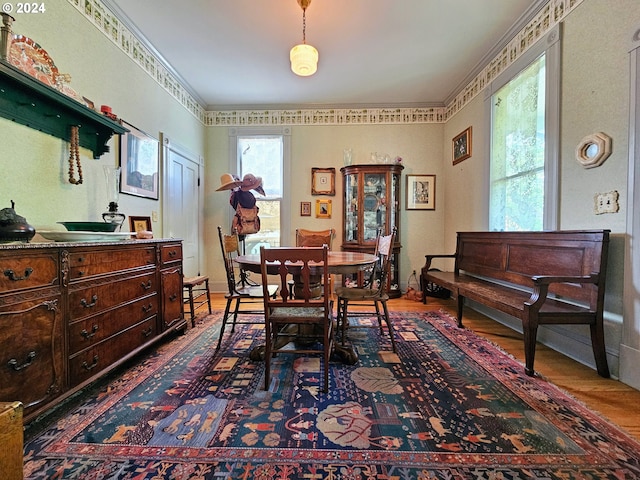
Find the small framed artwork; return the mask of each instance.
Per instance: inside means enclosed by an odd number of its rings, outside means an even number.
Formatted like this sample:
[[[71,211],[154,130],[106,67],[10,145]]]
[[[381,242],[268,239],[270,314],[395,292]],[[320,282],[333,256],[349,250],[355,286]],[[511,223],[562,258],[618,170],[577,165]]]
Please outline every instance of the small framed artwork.
[[[122,121],[122,123],[130,131],[120,136],[120,159],[121,173],[120,192],[127,194],[158,200],[159,152],[159,141],[140,130]]]
[[[454,165],[472,156],[472,127],[470,126],[452,139],[453,165]]]
[[[312,195],[335,195],[335,168],[320,168],[312,167]]]
[[[152,232],[151,218],[143,216],[129,216],[129,224],[131,233],[136,233],[140,231],[147,231]]]
[[[316,200],[316,218],[331,218],[332,208],[332,202],[329,198],[325,200]]]
[[[406,210],[435,210],[435,175],[406,175]]]
[[[300,216],[311,216],[311,202],[300,202]]]

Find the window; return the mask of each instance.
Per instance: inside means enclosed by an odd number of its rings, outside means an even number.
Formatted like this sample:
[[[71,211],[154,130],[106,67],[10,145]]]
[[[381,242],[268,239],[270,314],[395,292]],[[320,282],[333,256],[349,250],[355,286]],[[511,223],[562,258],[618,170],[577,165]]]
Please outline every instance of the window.
[[[231,130],[232,169],[240,178],[249,173],[261,178],[265,196],[253,191],[259,211],[261,229],[258,233],[247,235],[245,239],[244,252],[248,254],[258,254],[261,246],[278,246],[285,243],[282,238],[282,232],[288,231],[285,219],[288,218],[289,205],[283,199],[289,198],[288,189],[284,181],[285,175],[288,170],[289,142],[288,132],[281,129],[267,129],[263,130],[247,129],[235,129]]]
[[[490,118],[490,133],[489,230],[516,231],[555,229],[557,224],[558,140],[559,108],[558,104],[559,78],[559,29],[555,29],[542,39],[504,72],[490,85],[487,108]]]

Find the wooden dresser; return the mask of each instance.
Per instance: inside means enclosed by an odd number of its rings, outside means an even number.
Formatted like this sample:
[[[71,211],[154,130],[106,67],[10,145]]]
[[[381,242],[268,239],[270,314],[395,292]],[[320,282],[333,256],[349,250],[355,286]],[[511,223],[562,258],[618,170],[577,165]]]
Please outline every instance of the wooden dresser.
[[[7,245],[0,246],[0,402],[19,401],[24,404],[24,420],[28,421],[73,393],[113,369],[145,348],[178,330],[185,330],[182,297],[182,243],[178,240],[135,240],[118,242],[88,243],[54,243]]]

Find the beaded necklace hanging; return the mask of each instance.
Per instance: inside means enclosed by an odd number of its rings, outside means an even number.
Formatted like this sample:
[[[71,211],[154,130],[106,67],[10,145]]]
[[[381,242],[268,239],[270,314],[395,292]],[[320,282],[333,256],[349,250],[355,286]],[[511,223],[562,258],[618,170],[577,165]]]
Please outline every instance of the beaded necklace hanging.
[[[73,184],[78,185],[83,183],[83,179],[80,156],[79,151],[79,126],[71,126],[70,151],[69,160],[69,183]],[[77,181],[74,177],[74,159],[78,169],[78,178]]]

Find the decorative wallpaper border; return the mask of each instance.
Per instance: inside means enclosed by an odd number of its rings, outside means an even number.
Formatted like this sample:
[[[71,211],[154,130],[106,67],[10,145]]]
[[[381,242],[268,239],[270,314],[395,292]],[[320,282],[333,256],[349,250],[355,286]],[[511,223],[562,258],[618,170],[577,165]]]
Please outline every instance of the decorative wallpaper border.
[[[481,92],[485,87],[549,30],[560,22],[584,0],[550,0],[540,11],[505,47],[500,53],[484,67],[480,73],[463,88],[446,107],[413,108],[310,109],[290,110],[257,110],[207,111],[200,105],[160,59],[138,38],[99,0],[67,0],[81,13],[182,105],[206,126],[255,126],[278,125],[325,125],[382,124],[445,123]]]

